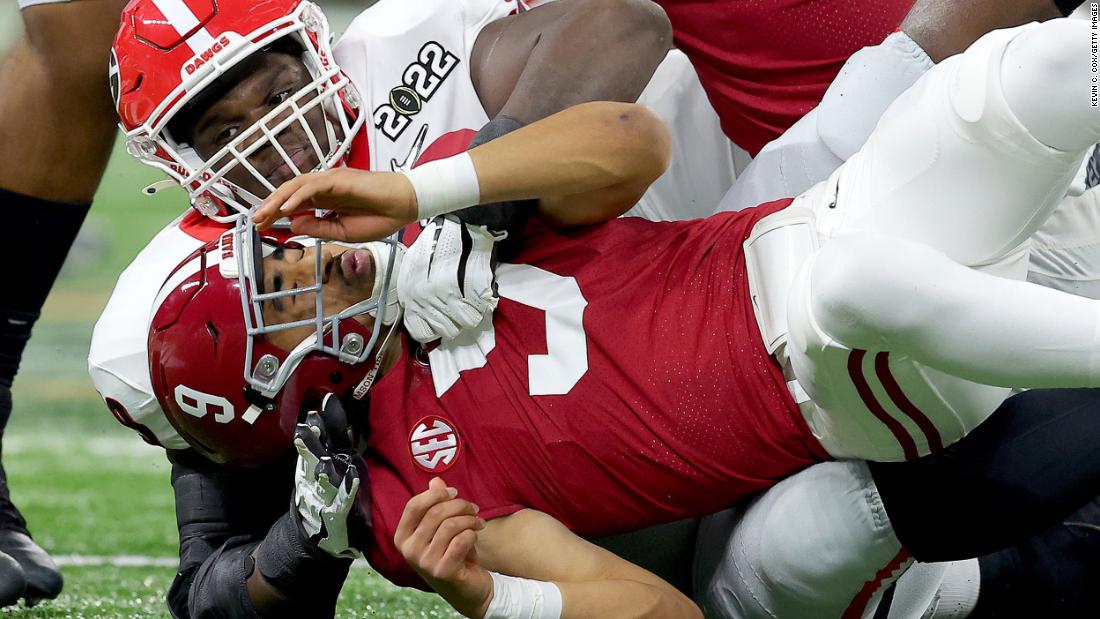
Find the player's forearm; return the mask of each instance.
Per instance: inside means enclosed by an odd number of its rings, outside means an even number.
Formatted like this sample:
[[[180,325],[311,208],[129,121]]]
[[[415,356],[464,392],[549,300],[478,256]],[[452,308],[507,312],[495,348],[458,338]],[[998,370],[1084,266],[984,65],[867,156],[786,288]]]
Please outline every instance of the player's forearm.
[[[609,619],[700,619],[702,614],[698,607],[689,599],[670,585],[665,584],[659,585],[630,580],[612,580],[595,581],[538,583],[545,586],[556,587],[560,594],[561,610],[560,619],[587,619],[594,617]],[[518,610],[524,617],[533,599],[515,600],[517,592],[494,590],[493,596],[483,602],[468,599],[448,586],[441,586],[436,590],[444,599],[465,616],[473,618],[511,616]],[[510,601],[502,605],[496,596],[508,596]],[[543,605],[541,617],[549,613]]]
[[[471,150],[470,156],[476,169],[481,203],[511,200],[540,199],[539,212],[562,225],[580,225],[613,218],[630,208],[667,166],[670,152],[670,137],[662,121],[646,108],[631,104],[600,102],[575,106]]]
[[[670,585],[661,586],[630,580],[608,580],[585,582],[563,582],[555,583],[561,591],[563,603],[562,619],[583,619],[593,617],[612,619],[695,619],[702,617],[702,613],[694,603]]]
[[[291,228],[297,233],[336,239],[361,241],[381,238],[418,219],[428,219],[479,204],[521,200],[540,200],[538,211],[552,223],[564,226],[588,224],[613,218],[628,210],[668,165],[671,140],[666,126],[653,112],[636,104],[600,102],[579,105],[517,130],[464,153],[441,160],[429,162],[403,173],[379,173],[343,168],[302,175],[283,183],[252,215],[261,231],[280,218],[308,208],[334,210],[338,217],[323,219],[298,217]]]

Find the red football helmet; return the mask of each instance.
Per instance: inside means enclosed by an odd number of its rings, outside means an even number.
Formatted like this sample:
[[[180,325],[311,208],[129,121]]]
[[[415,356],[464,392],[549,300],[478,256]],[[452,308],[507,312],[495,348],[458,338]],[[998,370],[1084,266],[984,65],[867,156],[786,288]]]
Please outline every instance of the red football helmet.
[[[295,426],[309,405],[315,407],[324,393],[349,394],[362,399],[373,381],[385,344],[401,322],[395,282],[404,248],[390,241],[347,246],[368,251],[376,268],[371,297],[342,311],[326,314],[322,295],[323,269],[321,241],[303,237],[281,241],[271,237],[260,238],[249,217],[240,217],[235,227],[186,258],[166,280],[155,302],[148,343],[150,370],[154,391],[170,423],[193,448],[216,462],[253,467],[276,460],[291,451]],[[296,289],[262,293],[256,283],[263,281],[263,259],[279,245],[301,247],[316,243],[314,282]],[[260,304],[294,295],[312,295],[317,312],[314,318],[279,324],[265,324]],[[303,326],[312,327],[312,333],[288,353],[263,338],[273,332]],[[353,318],[364,313],[378,318],[369,330]]]
[[[260,202],[258,197],[225,177],[226,173],[240,166],[271,192],[275,188],[247,159],[259,149],[271,146],[295,174],[341,166],[350,143],[365,121],[356,89],[332,59],[329,25],[322,11],[312,2],[297,0],[132,0],[122,13],[122,23],[113,45],[110,61],[110,85],[130,154],[144,163],[159,168],[188,190],[193,206],[207,216],[226,223]],[[286,37],[304,50],[302,57],[312,81],[205,160],[191,146],[170,136],[169,123],[187,103],[243,59]],[[319,163],[315,170],[300,170],[276,137],[295,124],[303,128]],[[319,107],[323,111],[325,135],[316,135],[304,116]]]

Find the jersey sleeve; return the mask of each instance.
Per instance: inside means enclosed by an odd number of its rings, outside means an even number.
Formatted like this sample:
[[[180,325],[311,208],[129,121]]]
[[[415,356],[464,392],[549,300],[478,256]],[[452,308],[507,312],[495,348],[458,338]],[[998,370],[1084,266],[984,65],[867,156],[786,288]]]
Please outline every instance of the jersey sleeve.
[[[159,233],[120,276],[115,288],[93,331],[88,361],[89,373],[95,387],[111,412],[120,423],[136,431],[149,443],[171,449],[187,449],[187,444],[172,427],[163,413],[153,392],[149,373],[147,343],[150,312],[161,284],[175,266],[202,243],[181,230],[176,222]]]
[[[491,22],[519,11],[518,0],[463,0],[462,4],[464,20],[464,26],[472,44],[478,32]]]
[[[460,24],[468,38],[467,51],[471,48],[478,32],[488,24],[517,10],[517,0],[423,0],[416,2],[401,0],[381,0],[363,12],[352,21],[334,47],[334,55],[340,67],[358,85],[367,84],[368,63],[386,63],[391,59],[383,55],[387,45],[399,47],[415,44],[418,48],[430,35],[430,29],[453,29]]]

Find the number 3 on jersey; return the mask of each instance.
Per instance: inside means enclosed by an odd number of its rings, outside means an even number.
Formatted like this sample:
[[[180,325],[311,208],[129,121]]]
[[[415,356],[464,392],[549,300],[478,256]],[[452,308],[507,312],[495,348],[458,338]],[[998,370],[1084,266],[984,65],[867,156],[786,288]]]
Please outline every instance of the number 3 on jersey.
[[[572,389],[588,370],[587,339],[583,325],[583,317],[587,302],[574,278],[558,275],[529,265],[513,264],[500,264],[496,272],[499,296],[545,311],[547,353],[528,355],[529,395],[565,395]],[[495,330],[491,321],[474,337],[442,345],[431,352],[429,356],[437,396],[441,396],[456,383],[461,372],[482,367],[487,363],[487,356],[495,347]]]

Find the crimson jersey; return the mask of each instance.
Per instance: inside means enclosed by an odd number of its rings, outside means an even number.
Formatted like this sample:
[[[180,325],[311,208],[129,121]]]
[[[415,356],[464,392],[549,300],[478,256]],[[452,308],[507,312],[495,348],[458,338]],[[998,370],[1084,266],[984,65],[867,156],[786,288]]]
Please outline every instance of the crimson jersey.
[[[533,223],[517,261],[497,269],[501,302],[492,320],[460,344],[430,352],[427,364],[408,353],[371,391],[370,444],[366,454],[375,539],[369,558],[376,569],[398,585],[423,586],[393,545],[393,535],[406,502],[438,475],[481,508],[480,516],[492,519],[529,507],[546,512],[583,537],[599,537],[718,511],[825,457],[790,396],[781,370],[763,348],[748,293],[742,245],[757,219],[786,206],[789,200],[690,222],[657,223],[629,218],[569,233],[556,233]]]
[[[849,56],[865,46],[876,45],[898,28],[914,0],[883,0],[869,3],[855,0],[655,0],[665,9],[673,26],[675,43],[691,60],[728,137],[753,155],[819,104],[827,88]]]

